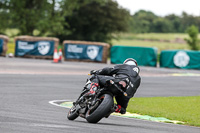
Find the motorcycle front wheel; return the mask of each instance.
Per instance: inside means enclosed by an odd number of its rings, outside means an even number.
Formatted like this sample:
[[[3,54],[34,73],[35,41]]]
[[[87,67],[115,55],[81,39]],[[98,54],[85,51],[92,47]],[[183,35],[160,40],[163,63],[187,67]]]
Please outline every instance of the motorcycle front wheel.
[[[113,98],[111,95],[107,94],[104,94],[100,96],[98,101],[96,102],[94,106],[89,109],[88,110],[86,114],[86,120],[90,123],[95,123],[99,122],[102,118],[110,112],[111,108],[112,107],[114,103]]]
[[[67,117],[69,120],[73,120],[77,118],[79,116],[76,109],[76,106],[73,106],[69,111]]]

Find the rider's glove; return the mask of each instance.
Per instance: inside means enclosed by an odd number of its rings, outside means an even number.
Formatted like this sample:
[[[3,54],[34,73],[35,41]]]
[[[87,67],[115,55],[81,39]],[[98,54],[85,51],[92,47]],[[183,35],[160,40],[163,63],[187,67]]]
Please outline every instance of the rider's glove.
[[[91,70],[90,72],[91,76],[92,74],[96,74],[98,72],[95,70]]]

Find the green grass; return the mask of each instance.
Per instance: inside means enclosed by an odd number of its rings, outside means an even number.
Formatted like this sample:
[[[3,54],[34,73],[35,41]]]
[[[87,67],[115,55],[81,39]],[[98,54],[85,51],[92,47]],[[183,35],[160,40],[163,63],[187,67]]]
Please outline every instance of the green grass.
[[[8,47],[7,54],[12,53],[14,54],[15,48],[15,47],[14,43],[9,42],[8,45]]]
[[[115,40],[112,41],[113,45],[117,45],[132,46],[148,47],[155,47],[158,49],[158,53],[159,52],[163,50],[181,49],[189,49],[189,46],[186,44],[174,43],[164,42],[154,41],[150,41],[134,40],[120,39],[119,41]]]
[[[138,34],[130,33],[124,33],[120,35],[120,38],[123,39],[130,40],[134,39],[138,39],[145,40],[143,39],[159,40],[166,40],[171,41],[175,40],[179,38],[180,39],[188,38],[189,37],[187,33],[142,33]],[[198,36],[200,39],[200,34]]]
[[[139,98],[132,98],[129,103],[127,110],[128,112],[141,114],[144,115],[148,115],[156,117],[164,117],[172,120],[176,120],[185,122],[186,125],[196,126],[200,127],[200,96],[192,96],[190,97],[159,97]]]

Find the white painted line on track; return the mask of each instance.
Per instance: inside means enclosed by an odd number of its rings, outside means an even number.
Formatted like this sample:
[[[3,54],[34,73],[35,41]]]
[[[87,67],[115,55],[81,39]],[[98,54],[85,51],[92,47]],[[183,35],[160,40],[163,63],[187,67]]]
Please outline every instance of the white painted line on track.
[[[110,114],[113,116],[127,119],[131,119],[136,118],[141,120],[145,120],[157,122],[163,122],[163,123],[165,122],[177,124],[184,123],[184,122],[173,120],[171,120],[164,118],[161,119],[161,117],[153,117],[149,116],[148,115],[148,119],[144,117],[147,117],[146,115],[141,115],[133,113],[131,113],[127,112],[127,113],[122,115],[117,113]],[[68,109],[72,107],[60,105],[59,103],[64,102],[71,102],[71,100],[52,100],[54,101],[49,101],[50,104],[61,107],[65,108],[69,108]]]
[[[50,104],[60,107],[67,108],[69,108],[58,104],[56,103],[58,102],[70,102],[72,100],[52,100],[54,101],[49,101]]]

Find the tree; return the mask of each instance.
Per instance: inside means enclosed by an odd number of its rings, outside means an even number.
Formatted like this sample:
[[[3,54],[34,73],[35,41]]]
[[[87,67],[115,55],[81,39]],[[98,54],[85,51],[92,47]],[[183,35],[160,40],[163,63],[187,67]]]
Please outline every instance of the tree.
[[[193,24],[197,26],[200,31],[200,17],[196,17],[192,15],[186,14],[188,13],[183,12],[181,16],[177,16],[173,14],[168,15],[164,17],[157,16],[151,12],[143,10],[140,10],[134,14],[129,22],[130,28],[130,32],[137,33],[144,33],[155,32],[164,33],[168,33],[175,32],[173,33],[179,32],[184,33],[187,28],[188,27]]]
[[[130,16],[128,11],[124,9],[119,7],[119,5],[115,2],[111,0],[74,0],[67,0],[67,2],[72,3],[73,7],[71,6],[69,7],[66,3],[66,8],[64,9],[69,10],[67,9],[71,8],[71,14],[66,15],[66,21],[68,24],[68,26],[65,26],[65,31],[70,31],[70,33],[68,34],[59,34],[58,36],[61,40],[65,39],[80,40],[95,41],[108,42],[114,37],[112,33],[117,33],[122,32],[127,30],[127,26],[128,20]]]
[[[153,21],[157,18],[159,18],[156,15],[151,12],[143,10],[139,10],[141,11],[136,12],[132,17],[130,24],[131,30],[131,32],[138,33],[145,33],[150,32],[152,31],[152,27]]]
[[[7,21],[2,21],[1,19],[0,26],[0,31],[6,29],[3,27],[14,27],[20,30],[20,35],[35,35],[34,32],[35,30],[39,31],[39,36],[54,36],[59,37],[61,41],[65,39],[81,40],[96,41],[101,41],[106,42],[110,41],[114,37],[112,33],[117,33],[122,32],[127,30],[127,23],[130,16],[128,11],[120,7],[115,1],[111,0],[20,0],[1,0],[0,3],[0,18],[6,17],[9,18],[10,25],[8,26]]]
[[[3,0],[1,0],[0,3],[0,34],[4,34],[2,33],[4,32],[6,28],[8,28],[10,23],[9,18],[8,11],[7,7],[8,9],[7,5],[7,1]]]
[[[43,6],[45,13],[44,11],[43,18],[39,20],[36,26],[40,33],[39,35],[41,36],[45,34],[48,36],[54,36],[58,34],[63,34],[65,33],[64,28],[67,24],[67,22],[65,22],[65,15],[64,10],[66,9],[62,9],[61,6],[63,2],[64,1],[56,0],[49,0],[45,1],[48,3],[44,8]]]
[[[160,18],[155,19],[153,22],[153,27],[152,31],[154,32],[161,33],[173,32],[173,26],[171,22],[166,19],[160,17]]]
[[[0,13],[0,20],[1,18],[0,24],[1,24],[0,28],[2,29],[1,26],[4,27],[8,28],[9,27],[13,27],[19,29],[20,33],[18,34],[23,35],[34,35],[34,30],[38,30],[40,34],[38,35],[43,35],[47,34],[48,35],[52,35],[52,33],[61,33],[65,24],[65,21],[64,16],[62,16],[61,12],[58,7],[55,6],[59,5],[60,0],[9,0],[1,0],[0,3],[1,8]],[[5,20],[7,19],[2,19],[2,17],[7,18],[9,19]]]
[[[199,33],[198,29],[195,25],[191,25],[193,26],[188,27],[186,31],[189,35],[190,39],[185,39],[190,47],[191,47],[192,50],[198,50],[200,47],[198,45],[198,33]]]
[[[197,18],[192,15],[190,15],[185,12],[183,12],[181,18],[181,24],[180,28],[182,32],[185,32],[186,29],[192,25],[198,25],[198,20],[196,19]]]
[[[36,28],[37,24],[40,20],[40,19],[44,17],[44,14],[45,10],[44,6],[47,6],[48,4],[46,0],[20,0],[22,1],[14,0],[8,0],[9,2],[9,14],[11,17],[12,21],[12,25],[14,25],[20,30],[20,34],[33,35],[33,32]]]
[[[173,14],[171,14],[164,17],[164,19],[165,19],[170,23],[172,24],[172,32],[176,32],[174,33],[178,32],[182,32],[180,28],[181,24],[181,18],[180,17]]]

